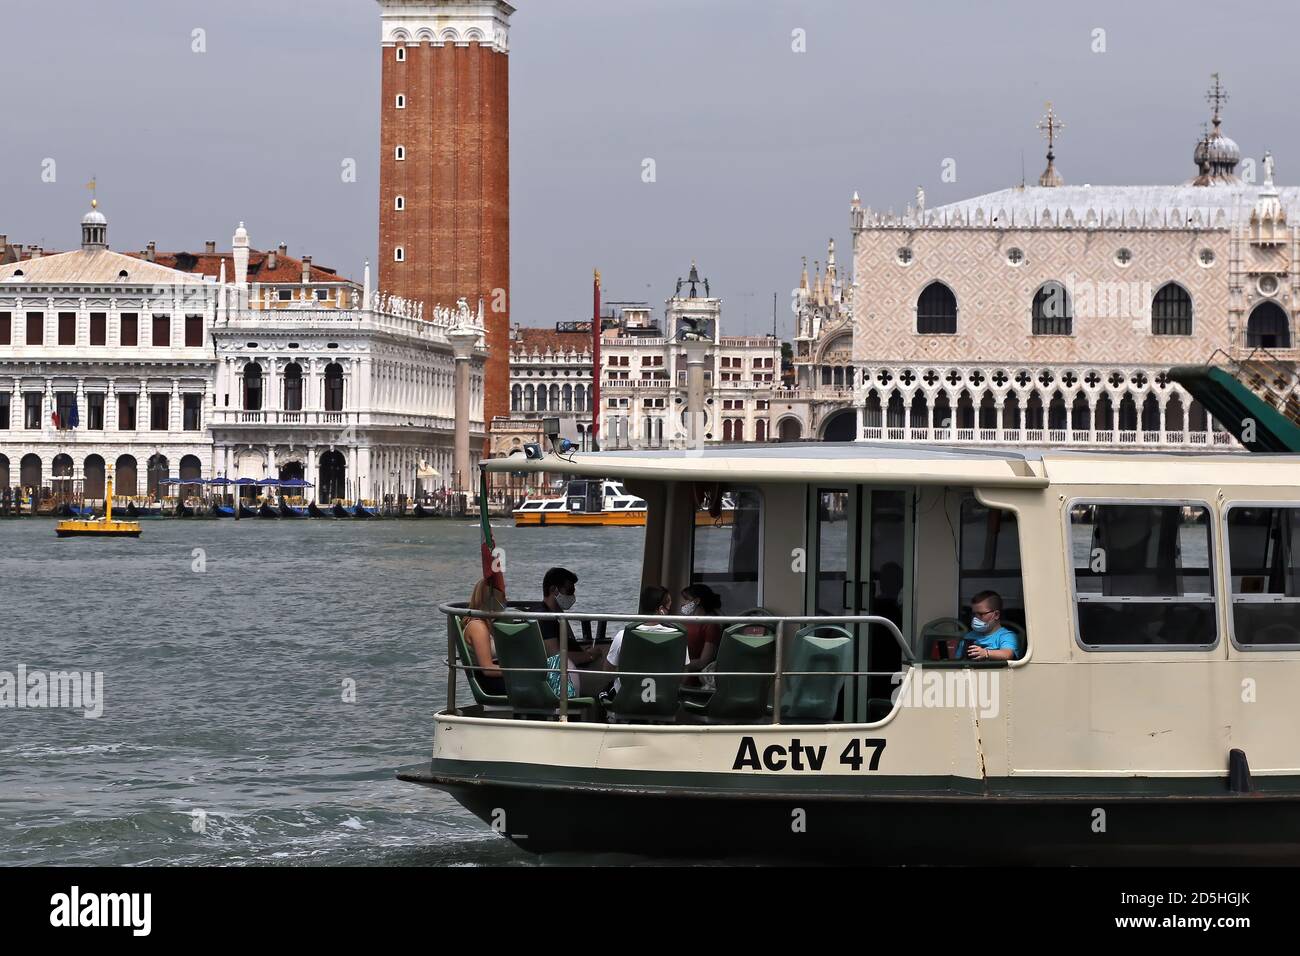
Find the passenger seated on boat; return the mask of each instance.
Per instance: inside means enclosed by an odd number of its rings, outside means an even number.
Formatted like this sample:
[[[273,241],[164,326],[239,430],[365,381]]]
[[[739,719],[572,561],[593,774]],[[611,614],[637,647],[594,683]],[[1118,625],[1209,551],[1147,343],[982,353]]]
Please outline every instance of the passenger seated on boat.
[[[479,686],[487,693],[493,695],[506,695],[506,688],[503,674],[498,668],[487,666],[499,664],[491,632],[490,619],[466,617],[463,630],[465,638],[474,660],[468,663],[483,668],[477,672]],[[490,578],[483,578],[475,585],[469,603],[469,609],[480,611],[498,611],[505,607],[505,594],[494,589]]]
[[[562,641],[568,650],[570,669],[594,668],[599,673],[603,662],[604,648],[594,643],[589,647],[578,641],[567,621],[551,620],[539,620],[539,624],[549,661],[548,666],[554,668],[559,666],[559,652]],[[542,584],[544,599],[539,610],[560,613],[570,610],[576,602],[577,575],[565,567],[552,567],[545,573]],[[590,696],[607,682],[602,673],[597,678],[582,672],[570,677],[577,680],[584,695]],[[558,695],[559,677],[553,673],[555,689]]]
[[[686,624],[689,657],[687,670],[692,672],[705,670],[716,658],[719,644],[722,638],[722,627],[714,622],[695,622]],[[682,589],[679,613],[683,615],[716,615],[721,608],[721,597],[707,585],[696,583]]]
[[[958,644],[956,655],[957,659],[980,660],[998,660],[1009,661],[1017,658],[1020,652],[1019,641],[1015,634],[1001,623],[1003,605],[1002,598],[997,592],[986,590],[972,596],[972,629]]]
[[[642,589],[638,605],[638,613],[647,616],[667,615],[671,613],[672,600],[670,591],[661,585],[647,585]],[[607,671],[617,670],[626,625],[615,633],[605,657],[604,666]],[[675,629],[659,623],[642,623],[642,629],[653,631],[671,631]],[[605,694],[611,697],[618,692],[621,682],[615,678]],[[689,648],[684,662],[689,669],[690,661]]]

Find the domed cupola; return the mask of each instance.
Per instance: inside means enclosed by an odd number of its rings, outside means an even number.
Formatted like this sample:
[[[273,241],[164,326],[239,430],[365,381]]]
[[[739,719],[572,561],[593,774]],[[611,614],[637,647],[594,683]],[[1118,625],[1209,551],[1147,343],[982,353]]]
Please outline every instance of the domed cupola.
[[[1218,73],[1212,75],[1213,85],[1207,94],[1207,100],[1213,108],[1212,129],[1197,143],[1193,158],[1200,173],[1193,181],[1193,185],[1212,185],[1235,184],[1241,182],[1235,171],[1241,159],[1241,152],[1237,143],[1221,131],[1221,107],[1229,97],[1220,82]]]
[[[81,219],[82,240],[81,244],[83,251],[93,251],[107,249],[107,219],[97,208],[97,199],[92,199],[92,209]]]

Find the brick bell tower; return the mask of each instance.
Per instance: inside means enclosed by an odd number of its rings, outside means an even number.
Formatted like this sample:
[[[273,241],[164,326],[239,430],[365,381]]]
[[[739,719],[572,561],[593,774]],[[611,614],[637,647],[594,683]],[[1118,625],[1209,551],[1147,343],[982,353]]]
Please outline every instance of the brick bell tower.
[[[509,416],[509,160],[508,59],[509,20],[516,8],[503,0],[380,0],[382,61],[379,287],[385,292],[424,302],[426,317],[436,305],[453,307],[462,296],[474,311],[482,299],[487,330],[485,420],[489,428],[494,416]]]

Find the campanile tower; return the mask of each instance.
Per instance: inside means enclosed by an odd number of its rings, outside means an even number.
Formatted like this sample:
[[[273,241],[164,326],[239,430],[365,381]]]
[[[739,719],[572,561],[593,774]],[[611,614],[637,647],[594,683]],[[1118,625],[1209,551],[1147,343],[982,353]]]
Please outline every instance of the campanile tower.
[[[503,0],[380,0],[382,61],[379,287],[385,292],[424,302],[426,316],[438,305],[453,307],[463,297],[475,312],[482,299],[487,330],[485,421],[509,414],[509,143],[508,76],[509,20],[516,8]]]

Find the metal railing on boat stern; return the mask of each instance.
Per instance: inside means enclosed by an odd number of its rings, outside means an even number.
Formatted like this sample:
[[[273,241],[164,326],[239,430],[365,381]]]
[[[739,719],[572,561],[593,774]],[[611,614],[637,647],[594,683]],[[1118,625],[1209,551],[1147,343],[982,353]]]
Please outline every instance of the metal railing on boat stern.
[[[792,671],[782,667],[785,624],[876,625],[886,628],[898,645],[905,665],[921,663],[898,627],[891,619],[875,615],[647,615],[632,613],[553,612],[511,608],[495,612],[474,610],[448,602],[437,609],[448,617],[448,627],[454,627],[451,616],[488,619],[577,622],[588,639],[592,623],[686,624],[693,623],[773,625],[775,644],[775,666],[773,671],[708,671],[712,677],[772,677],[772,724],[780,724],[781,698],[784,678],[800,676],[819,677],[857,677],[892,676],[899,672],[849,671]],[[457,663],[457,646],[449,631],[448,640],[448,711],[456,710],[456,678],[459,671],[481,671],[489,669],[485,664]],[[559,673],[559,687],[567,689],[571,669],[567,653],[560,652],[558,667],[534,668],[507,668],[496,666],[490,668],[505,673]],[[698,672],[675,671],[667,672],[609,671],[610,679],[622,676],[647,677],[689,677]],[[558,720],[568,721],[568,693],[558,693]],[[848,632],[855,642],[870,632]]]

